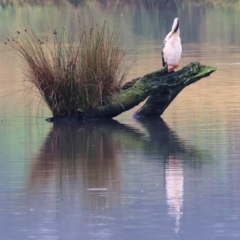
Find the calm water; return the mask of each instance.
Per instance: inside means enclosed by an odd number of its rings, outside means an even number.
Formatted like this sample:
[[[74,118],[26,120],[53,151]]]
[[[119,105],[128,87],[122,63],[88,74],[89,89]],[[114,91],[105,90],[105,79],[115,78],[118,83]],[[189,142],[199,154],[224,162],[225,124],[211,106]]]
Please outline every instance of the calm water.
[[[123,4],[117,7],[92,2],[79,8],[70,5],[26,6],[4,6],[0,11],[0,153],[0,239],[81,239],[85,240],[100,239],[148,240],[157,239],[240,239],[240,94],[240,9],[236,6],[213,8],[184,6],[163,8],[152,6]],[[130,117],[136,109],[130,111],[110,121],[92,121],[75,125],[60,124],[52,125],[43,120],[52,115],[34,93],[34,88],[28,94],[22,90],[26,84],[19,64],[19,60],[9,47],[3,43],[13,29],[23,29],[29,23],[40,35],[44,35],[48,28],[64,26],[73,31],[77,28],[76,17],[79,13],[85,20],[94,18],[101,22],[105,17],[106,11],[111,23],[116,19],[122,21],[124,32],[124,44],[130,58],[135,59],[136,63],[129,74],[130,79],[161,68],[160,50],[162,41],[171,27],[173,18],[177,16],[181,19],[181,33],[183,52],[180,67],[194,61],[217,67],[217,71],[211,76],[188,87],[176,98],[160,119],[154,120],[136,121]]]

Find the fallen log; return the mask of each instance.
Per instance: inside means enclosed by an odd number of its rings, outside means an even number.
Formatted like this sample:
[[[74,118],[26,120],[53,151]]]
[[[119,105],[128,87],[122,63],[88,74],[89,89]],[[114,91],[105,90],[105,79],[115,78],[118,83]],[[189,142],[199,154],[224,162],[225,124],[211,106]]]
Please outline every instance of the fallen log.
[[[136,106],[140,103],[147,99],[146,103],[133,115],[137,118],[157,117],[161,116],[165,110],[178,94],[187,86],[200,80],[200,79],[208,76],[216,70],[216,67],[205,66],[198,63],[192,63],[176,72],[167,73],[164,69],[147,74],[142,77],[134,79],[122,86],[121,90],[112,96],[105,105],[101,106],[86,113],[80,112],[80,111],[76,114],[65,117],[54,117],[46,119],[50,122],[67,121],[72,120],[77,121],[85,119],[108,119],[113,118],[126,111]]]

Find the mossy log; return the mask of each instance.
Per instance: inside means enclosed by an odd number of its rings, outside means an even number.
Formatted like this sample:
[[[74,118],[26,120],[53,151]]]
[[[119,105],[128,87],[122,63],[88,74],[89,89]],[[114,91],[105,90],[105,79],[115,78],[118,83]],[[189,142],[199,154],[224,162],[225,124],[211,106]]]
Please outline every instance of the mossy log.
[[[136,106],[140,103],[147,99],[146,103],[133,115],[137,118],[157,117],[161,116],[165,110],[178,94],[187,86],[200,80],[200,79],[208,76],[216,70],[216,67],[205,66],[198,63],[192,63],[176,72],[167,73],[164,69],[147,74],[142,77],[134,79],[122,86],[121,90],[115,94],[109,99],[108,103],[87,113],[80,113],[66,117],[53,117],[46,120],[52,122],[75,120],[90,119],[100,119],[113,118],[126,111]]]

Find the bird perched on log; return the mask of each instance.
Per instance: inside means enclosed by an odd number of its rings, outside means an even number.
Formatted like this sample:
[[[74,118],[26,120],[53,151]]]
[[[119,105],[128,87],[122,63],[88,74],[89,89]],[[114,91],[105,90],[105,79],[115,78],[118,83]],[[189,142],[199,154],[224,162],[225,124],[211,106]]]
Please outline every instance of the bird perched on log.
[[[163,43],[161,54],[162,56],[162,64],[165,69],[169,72],[175,71],[173,70],[178,67],[178,63],[181,57],[182,49],[181,41],[180,36],[179,22],[179,18],[175,18],[173,24],[172,29],[168,34],[165,39]]]

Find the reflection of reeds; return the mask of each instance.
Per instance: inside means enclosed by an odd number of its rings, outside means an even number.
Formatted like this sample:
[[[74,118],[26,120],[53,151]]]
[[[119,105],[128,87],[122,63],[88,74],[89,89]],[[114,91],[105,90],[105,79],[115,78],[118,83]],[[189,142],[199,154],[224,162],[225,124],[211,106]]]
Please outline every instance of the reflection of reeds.
[[[96,212],[99,207],[106,207],[111,201],[112,197],[116,195],[119,191],[119,170],[116,158],[116,149],[111,137],[107,134],[93,127],[95,125],[79,127],[60,124],[62,125],[54,125],[52,130],[47,139],[44,146],[40,152],[35,158],[31,166],[28,187],[29,192],[48,188],[55,182],[55,189],[51,191],[62,192],[63,198],[67,197],[64,193],[74,191],[72,195],[80,197],[86,205],[85,207],[92,211]]]
[[[44,101],[52,112],[53,116],[67,116],[71,114],[76,114],[78,111],[85,112],[104,104],[108,97],[118,90],[125,79],[126,72],[123,68],[124,57],[124,53],[121,49],[121,41],[120,26],[116,24],[111,33],[105,21],[101,26],[92,22],[89,26],[82,24],[79,19],[79,31],[78,35],[70,34],[64,29],[58,31],[54,30],[52,36],[44,40],[37,37],[36,33],[32,30],[26,30],[22,32],[17,31],[15,35],[9,40],[14,51],[21,57],[23,70],[28,80],[35,85]]]
[[[81,205],[90,214],[100,213],[101,209],[105,209],[115,201],[115,204],[120,191],[120,181],[122,180],[120,176],[119,161],[131,154],[141,154],[147,162],[153,155],[165,164],[164,161],[172,156],[176,159],[181,159],[182,163],[193,165],[193,167],[198,167],[207,162],[211,161],[212,157],[208,152],[200,150],[194,146],[190,145],[177,136],[161,119],[142,120],[138,122],[142,125],[138,130],[138,123],[131,127],[121,124],[114,120],[102,121],[90,121],[71,125],[62,123],[54,124],[51,131],[38,155],[34,158],[29,170],[28,187],[28,193],[34,193],[34,199],[37,193],[48,192],[57,199],[70,199],[75,204]]]

